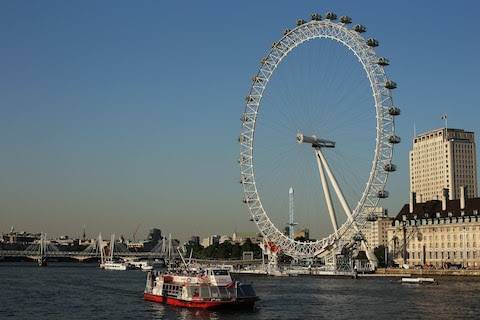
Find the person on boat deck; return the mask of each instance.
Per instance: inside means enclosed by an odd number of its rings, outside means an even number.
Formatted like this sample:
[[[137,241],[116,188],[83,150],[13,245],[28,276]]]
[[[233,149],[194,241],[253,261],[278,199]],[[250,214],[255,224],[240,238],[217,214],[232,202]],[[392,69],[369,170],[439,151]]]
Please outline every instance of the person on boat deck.
[[[199,295],[198,289],[195,289],[193,293],[193,297],[198,297]]]

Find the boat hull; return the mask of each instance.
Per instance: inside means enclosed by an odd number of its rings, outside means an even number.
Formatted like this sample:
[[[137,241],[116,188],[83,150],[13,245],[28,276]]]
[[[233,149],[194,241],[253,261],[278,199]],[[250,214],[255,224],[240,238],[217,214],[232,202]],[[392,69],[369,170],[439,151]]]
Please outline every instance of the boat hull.
[[[178,307],[180,307],[206,309],[213,310],[211,309],[234,308],[253,308],[256,300],[259,299],[247,299],[227,301],[212,301],[196,300],[188,301],[175,298],[171,297],[165,297],[148,293],[144,293],[144,300],[158,303],[162,303]]]

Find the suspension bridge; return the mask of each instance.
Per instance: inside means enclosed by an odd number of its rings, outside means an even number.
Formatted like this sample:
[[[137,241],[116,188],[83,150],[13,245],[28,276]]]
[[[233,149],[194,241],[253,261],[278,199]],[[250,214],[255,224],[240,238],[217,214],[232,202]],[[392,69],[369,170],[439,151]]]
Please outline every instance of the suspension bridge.
[[[97,240],[81,251],[69,251],[61,250],[54,244],[46,239],[46,235],[42,234],[40,240],[36,243],[29,246],[24,250],[0,250],[0,258],[22,258],[30,260],[37,261],[39,265],[45,265],[45,262],[49,259],[53,260],[58,259],[68,259],[81,262],[100,260],[101,254],[101,247],[108,247],[102,239],[100,235]],[[130,258],[154,260],[155,259],[179,259],[178,250],[172,244],[171,237],[159,240],[155,246],[150,251],[138,252],[129,251],[125,244],[118,242],[114,243],[113,257],[120,259]],[[202,259],[191,258],[189,262],[205,266],[226,265],[238,266],[243,265],[257,265],[262,264],[262,259],[235,259],[230,260]]]
[[[0,250],[0,258],[24,258],[37,261],[41,264],[48,259],[65,259],[65,258],[82,262],[82,261],[95,260],[100,259],[102,247],[106,247],[106,243],[102,240],[101,235],[93,242],[83,250],[79,251],[69,251],[61,250],[53,243],[47,240],[45,234],[42,234],[40,240],[23,250]],[[118,242],[114,243],[113,258],[128,258],[151,259],[159,259],[176,255],[175,250],[172,249],[171,239],[162,238],[150,251],[136,252],[129,251],[125,244]]]

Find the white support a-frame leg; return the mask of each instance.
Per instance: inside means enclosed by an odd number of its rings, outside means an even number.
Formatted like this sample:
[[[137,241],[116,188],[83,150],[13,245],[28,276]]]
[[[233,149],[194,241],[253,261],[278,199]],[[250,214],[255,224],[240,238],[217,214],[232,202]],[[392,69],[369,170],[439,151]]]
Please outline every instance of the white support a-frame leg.
[[[322,152],[317,147],[314,151],[318,167],[324,195],[330,217],[335,233],[337,233],[338,229],[338,226],[335,213],[328,184],[327,183],[322,163],[318,154]]]
[[[337,196],[344,211],[350,221],[353,221],[351,210],[335,178],[335,177],[330,169],[328,164],[325,158],[320,149],[321,148],[316,148],[316,154],[317,156],[320,160],[323,167],[324,168]]]

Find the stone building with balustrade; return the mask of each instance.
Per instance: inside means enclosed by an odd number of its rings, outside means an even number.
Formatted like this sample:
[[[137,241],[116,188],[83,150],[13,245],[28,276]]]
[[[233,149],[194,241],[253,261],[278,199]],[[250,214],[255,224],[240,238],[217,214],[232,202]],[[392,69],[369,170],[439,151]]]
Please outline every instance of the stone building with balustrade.
[[[410,266],[430,266],[438,268],[455,267],[480,268],[480,198],[467,198],[467,193],[464,187],[460,187],[460,199],[449,200],[448,190],[445,189],[441,200],[433,200],[421,203],[416,203],[415,194],[412,193],[410,203],[405,204],[393,221],[392,226],[387,230],[389,261],[401,265],[406,264]]]

